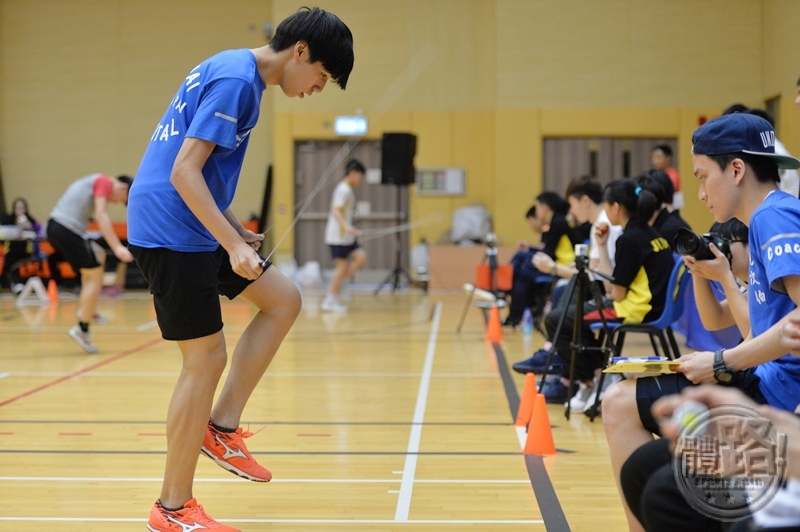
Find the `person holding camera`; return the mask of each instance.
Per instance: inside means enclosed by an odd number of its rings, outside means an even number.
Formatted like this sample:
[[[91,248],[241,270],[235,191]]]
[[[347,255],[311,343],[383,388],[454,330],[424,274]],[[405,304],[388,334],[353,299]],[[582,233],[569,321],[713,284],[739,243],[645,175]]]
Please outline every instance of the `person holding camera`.
[[[750,334],[750,322],[746,291],[749,263],[748,227],[735,217],[723,223],[714,223],[709,234],[703,237],[689,233],[694,242],[701,241],[703,247],[691,254],[682,253],[684,262],[692,274],[693,290],[698,311],[703,327],[710,331],[716,331],[736,325],[744,339]],[[711,282],[718,284],[724,293],[725,299],[719,301]],[[683,252],[681,236],[676,242],[676,251]],[[700,251],[711,253],[711,259]]]
[[[622,465],[634,450],[653,439],[653,434],[661,434],[649,407],[659,398],[700,383],[717,383],[738,388],[757,403],[767,403],[779,409],[794,410],[800,395],[800,359],[787,354],[787,348],[781,344],[780,328],[789,322],[788,314],[800,303],[800,201],[778,189],[778,168],[800,168],[800,160],[787,156],[776,155],[774,149],[774,131],[767,121],[754,115],[735,113],[713,119],[696,130],[693,136],[693,163],[696,177],[700,180],[699,199],[704,202],[719,223],[735,217],[748,223],[750,250],[748,305],[751,329],[744,342],[734,348],[686,354],[677,360],[677,374],[623,381],[610,390],[604,399],[603,420],[613,470],[618,483]],[[629,508],[625,506],[630,530],[642,530],[641,525]]]

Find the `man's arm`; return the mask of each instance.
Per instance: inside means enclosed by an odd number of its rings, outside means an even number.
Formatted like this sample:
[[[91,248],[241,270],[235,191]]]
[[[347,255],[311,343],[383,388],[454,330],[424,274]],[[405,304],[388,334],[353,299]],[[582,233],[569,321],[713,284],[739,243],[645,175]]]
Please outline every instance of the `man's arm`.
[[[127,248],[122,245],[114,230],[113,225],[108,215],[107,208],[108,200],[103,196],[94,196],[94,217],[105,240],[109,247],[117,258],[124,262],[132,262],[133,258]]]
[[[205,181],[202,171],[203,166],[215,147],[214,143],[196,138],[186,137],[174,163],[170,179],[171,183],[191,211],[229,254],[232,268],[238,275],[252,280],[257,279],[263,271],[257,253],[250,247],[217,206]]]
[[[359,233],[357,229],[348,223],[343,213],[343,208],[340,206],[334,206],[332,209],[332,215],[337,222],[344,228],[346,232],[353,235],[358,236]]]

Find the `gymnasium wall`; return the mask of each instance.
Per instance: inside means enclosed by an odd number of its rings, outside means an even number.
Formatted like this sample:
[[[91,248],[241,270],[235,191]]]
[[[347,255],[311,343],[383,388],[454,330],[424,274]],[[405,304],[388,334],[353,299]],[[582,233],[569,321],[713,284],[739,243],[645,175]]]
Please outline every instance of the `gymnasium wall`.
[[[687,205],[684,216],[700,230],[712,220],[696,199],[697,186],[690,163],[691,134],[703,117],[710,119],[735,100],[753,106],[781,94],[779,135],[790,150],[800,154],[800,118],[794,108],[795,83],[800,72],[800,5],[793,0],[673,0],[669,2],[626,0],[586,1],[576,0],[329,0],[319,4],[340,16],[354,32],[356,64],[346,92],[330,84],[323,93],[300,101],[285,98],[277,88],[266,91],[260,124],[254,130],[233,210],[242,218],[259,209],[267,164],[275,164],[274,236],[281,236],[293,217],[293,141],[331,138],[335,115],[362,113],[370,120],[369,138],[379,138],[384,131],[411,131],[418,136],[417,166],[462,166],[467,170],[467,196],[451,198],[411,197],[412,220],[434,222],[411,231],[412,244],[424,235],[434,242],[447,230],[454,209],[481,201],[492,212],[499,237],[506,242],[530,237],[522,216],[540,190],[542,138],[549,136],[677,136]],[[63,189],[75,178],[93,172],[134,173],[148,140],[183,76],[201,60],[222,49],[264,45],[261,24],[280,21],[303,3],[295,0],[233,0],[223,3],[207,0],[152,2],[145,0],[0,0],[0,160],[7,196],[26,195],[35,214],[44,219]],[[291,254],[293,238],[287,237],[278,251]]]

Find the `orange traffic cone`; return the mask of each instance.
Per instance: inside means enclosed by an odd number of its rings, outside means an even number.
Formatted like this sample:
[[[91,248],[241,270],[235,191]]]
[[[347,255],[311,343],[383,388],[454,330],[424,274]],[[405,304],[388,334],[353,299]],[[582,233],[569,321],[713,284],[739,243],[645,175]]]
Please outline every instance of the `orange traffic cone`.
[[[47,292],[48,298],[51,303],[55,303],[59,301],[58,289],[55,280],[51,279],[48,284]]]
[[[535,398],[534,406],[531,420],[528,426],[528,431],[524,454],[545,455],[552,455],[557,454],[555,447],[546,404],[545,398],[543,394],[537,394]]]
[[[536,396],[537,394],[537,387],[536,378],[534,373],[527,373],[526,376],[521,399],[519,406],[515,424],[515,426],[520,427],[527,426],[531,419]]]
[[[503,338],[502,325],[499,314],[499,310],[496,304],[491,307],[489,315],[486,332],[486,340],[495,343],[503,343]]]

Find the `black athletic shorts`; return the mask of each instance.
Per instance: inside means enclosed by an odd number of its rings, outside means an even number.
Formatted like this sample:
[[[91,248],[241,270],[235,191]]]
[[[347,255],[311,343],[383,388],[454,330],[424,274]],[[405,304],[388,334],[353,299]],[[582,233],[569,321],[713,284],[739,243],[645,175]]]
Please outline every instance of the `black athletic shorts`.
[[[660,434],[659,427],[651,412],[651,407],[656,400],[667,395],[679,394],[685,387],[696,386],[682,374],[678,373],[651,377],[638,378],[636,384],[636,397],[639,416],[645,428],[655,434]],[[737,388],[758,404],[763,404],[767,403],[758,386],[760,379],[752,368],[735,372],[732,383],[728,386]]]
[[[90,269],[99,267],[101,265],[90,240],[87,239],[69,229],[52,219],[50,219],[47,228],[47,239],[54,249],[62,254],[64,258],[72,267],[76,273],[85,268]]]
[[[350,245],[329,245],[331,252],[332,258],[336,259],[337,258],[347,259],[352,252],[361,247],[357,241]]]
[[[223,328],[219,298],[220,294],[232,299],[239,295],[252,281],[238,275],[232,270],[228,253],[221,246],[212,252],[179,252],[163,248],[145,248],[129,245],[130,250],[149,285],[149,291],[153,294],[157,320],[164,339],[175,341],[195,339],[215,334]],[[264,271],[272,264],[267,260]]]

